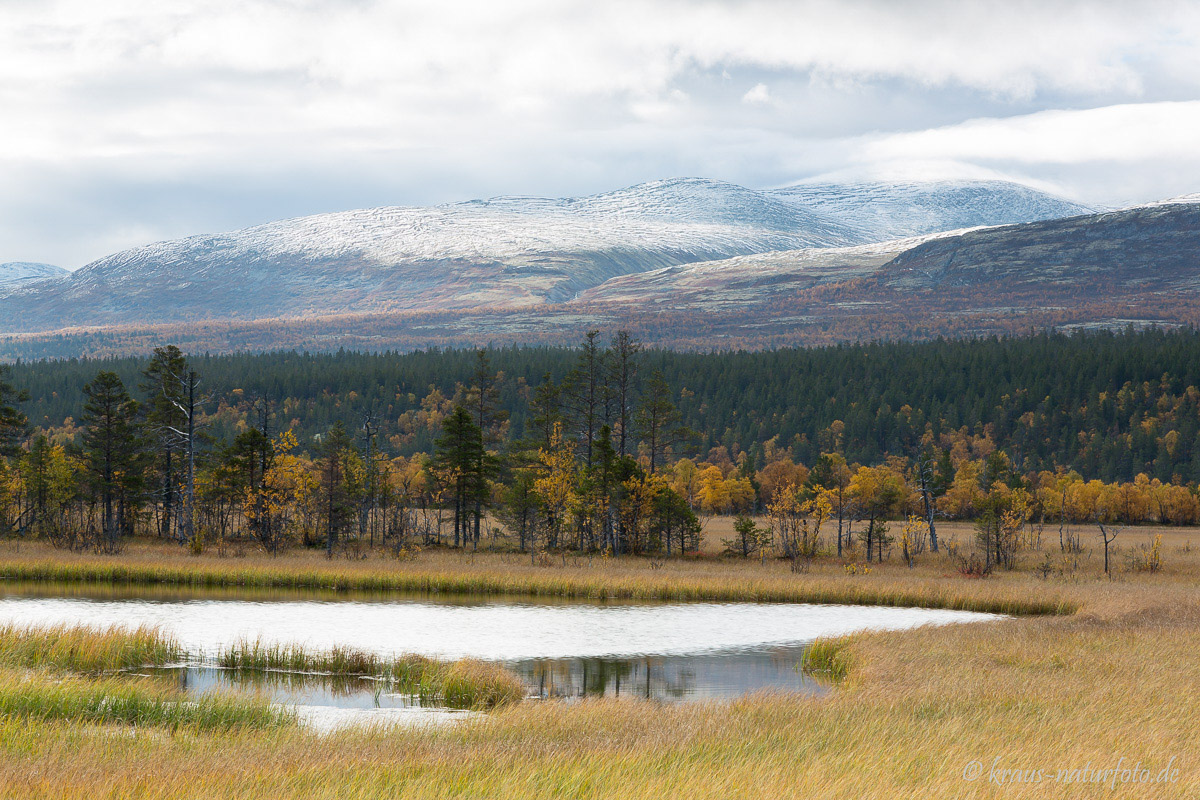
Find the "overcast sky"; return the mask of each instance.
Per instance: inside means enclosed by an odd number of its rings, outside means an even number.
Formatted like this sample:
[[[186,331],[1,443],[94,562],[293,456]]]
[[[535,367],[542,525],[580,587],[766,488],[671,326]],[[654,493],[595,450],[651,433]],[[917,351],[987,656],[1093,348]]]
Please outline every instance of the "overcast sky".
[[[913,2],[673,2],[669,0],[485,0],[481,2],[357,0],[0,0],[0,261],[44,261],[72,268],[125,247],[176,236],[230,229],[296,215],[370,206],[436,203],[502,194],[579,195],[669,176],[696,175],[765,188],[813,178],[1004,176],[1088,202],[1119,205],[1200,191],[1200,2]]]

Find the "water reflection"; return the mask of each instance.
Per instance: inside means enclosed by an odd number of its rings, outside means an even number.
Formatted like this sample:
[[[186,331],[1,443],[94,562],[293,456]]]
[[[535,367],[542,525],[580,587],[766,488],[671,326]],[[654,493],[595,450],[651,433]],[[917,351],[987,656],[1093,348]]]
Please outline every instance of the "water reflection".
[[[421,699],[415,695],[397,691],[386,681],[364,676],[343,676],[275,671],[236,671],[207,666],[181,666],[151,671],[174,677],[180,688],[192,694],[222,691],[252,694],[283,705],[324,706],[346,709],[422,708]]]
[[[419,696],[396,690],[385,681],[376,678],[273,671],[235,671],[209,666],[185,665],[149,670],[148,674],[175,680],[180,688],[192,696],[215,692],[249,694],[295,710],[303,724],[317,731],[328,732],[351,726],[362,725],[439,726],[462,721],[477,716],[477,712],[424,704]]]
[[[608,658],[531,659],[504,664],[521,677],[529,697],[547,699],[576,699],[586,697],[623,697],[668,702],[729,699],[765,689],[818,695],[828,691],[827,683],[802,671],[805,647],[783,647],[763,650],[674,656]],[[272,671],[234,671],[211,666],[183,665],[148,671],[175,679],[180,687],[191,694],[226,691],[252,694],[280,704],[310,708],[332,708],[346,710],[426,709],[437,706],[424,705],[418,696],[398,689],[387,680],[370,677]]]
[[[802,671],[805,647],[778,647],[761,650],[670,656],[620,658],[532,659],[508,665],[522,677],[531,695],[544,698],[577,698],[590,696],[633,697],[667,702],[735,698],[754,691],[769,690],[821,694],[829,690],[826,682]]]
[[[958,611],[905,608],[735,602],[594,604],[584,603],[547,603],[518,598],[467,599],[443,596],[387,596],[376,600],[356,599],[323,600],[303,595],[233,599],[206,593],[165,595],[154,593],[107,594],[102,592],[49,595],[7,585],[0,592],[0,624],[69,624],[155,626],[176,637],[189,652],[211,656],[238,640],[301,645],[316,650],[339,646],[365,650],[385,657],[408,654],[454,659],[467,657],[508,663],[542,659],[629,659],[756,651],[798,646],[819,637],[836,636],[867,629],[896,630],[922,625],[983,620],[994,616]]]
[[[336,646],[358,648],[386,657],[408,654],[447,658],[467,657],[502,663],[520,675],[531,698],[576,698],[592,696],[633,697],[669,702],[734,698],[760,689],[819,694],[828,688],[801,669],[806,642],[868,629],[894,630],[926,625],[996,619],[995,615],[911,608],[749,603],[595,603],[527,598],[241,589],[0,583],[0,625],[83,624],[132,627],[149,624],[175,636],[196,661],[171,672],[191,694],[223,689],[257,694],[298,709],[303,717],[319,728],[375,720],[423,724],[463,718],[446,710],[423,707],[419,698],[377,679],[277,672],[234,672],[213,667],[220,648],[242,639],[302,645],[318,650]]]

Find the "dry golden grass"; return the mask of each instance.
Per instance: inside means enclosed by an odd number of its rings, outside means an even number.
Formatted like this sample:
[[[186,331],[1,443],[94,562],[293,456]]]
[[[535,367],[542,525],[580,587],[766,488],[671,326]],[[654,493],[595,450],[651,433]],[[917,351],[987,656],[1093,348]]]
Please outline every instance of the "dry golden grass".
[[[80,626],[57,625],[24,627],[0,626],[0,665],[14,667],[43,668],[86,673],[113,672],[153,665],[159,666],[183,659],[186,653],[175,639],[153,628],[127,630]]]
[[[61,553],[41,545],[22,545],[19,551],[0,552],[0,577],[10,580],[206,587],[268,587],[367,592],[403,591],[615,600],[684,600],[840,603],[932,607],[1020,614],[1069,612],[1078,606],[1069,586],[1043,582],[1033,583],[1030,574],[1003,574],[986,581],[964,581],[951,574],[954,568],[942,558],[930,559],[912,571],[894,561],[872,568],[871,580],[847,575],[841,563],[821,561],[804,574],[794,574],[786,562],[707,557],[657,561],[634,557],[610,559],[569,556],[551,558],[549,566],[533,566],[526,555],[483,552],[473,555],[441,550],[427,551],[408,562],[380,556],[359,560],[330,560],[310,552],[293,552],[277,559],[259,554],[237,559],[190,555],[174,546],[141,542],[117,556]]]
[[[502,556],[475,558],[427,553],[411,564],[335,564],[344,573],[426,571],[471,577],[544,573],[572,585],[646,580],[655,585],[783,587],[819,583],[837,592],[990,601],[1038,597],[1079,607],[1074,614],[1008,618],[993,622],[856,636],[845,649],[850,672],[829,697],[755,696],[734,703],[669,706],[612,700],[525,703],[451,729],[346,731],[322,738],[299,730],[130,734],[112,726],[0,721],[0,797],[236,797],[240,798],[447,797],[779,798],[1188,797],[1200,796],[1200,718],[1192,699],[1200,685],[1200,554],[1187,545],[1192,532],[1167,533],[1163,570],[1155,574],[1126,572],[1104,580],[1096,553],[1043,580],[1031,571],[1040,554],[1025,557],[1025,570],[982,580],[960,578],[947,561],[927,555],[914,570],[892,563],[852,577],[837,564],[820,564],[808,575],[793,576],[784,565],[711,561],[666,564],[658,570],[636,559],[616,564],[524,568]],[[1152,777],[1169,764],[1178,771],[1172,784],[1055,781],[1056,770],[1116,768],[1121,758],[1126,769],[1140,761]],[[121,556],[122,563],[221,566],[215,559],[194,562],[149,548]],[[1012,770],[1045,770],[1041,783],[990,783],[991,766]],[[1141,544],[1147,533],[1126,531],[1120,545]],[[984,776],[967,782],[963,770],[977,760]],[[23,549],[3,562],[49,557]],[[308,570],[318,565],[298,555],[293,562]],[[240,570],[270,561],[231,562]]]

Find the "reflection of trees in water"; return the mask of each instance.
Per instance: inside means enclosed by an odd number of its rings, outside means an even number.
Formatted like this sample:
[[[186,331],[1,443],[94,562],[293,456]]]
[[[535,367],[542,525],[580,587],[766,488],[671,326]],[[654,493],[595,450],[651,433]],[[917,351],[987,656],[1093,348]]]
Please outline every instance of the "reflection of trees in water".
[[[796,691],[823,694],[828,688],[822,680],[802,671],[805,646],[782,646],[762,651],[626,658],[588,658],[528,660],[512,665],[525,682],[530,692],[543,697],[621,696],[670,701],[705,698],[729,698],[760,690]]]
[[[828,690],[827,678],[806,674],[802,669],[805,647],[791,646],[755,652],[625,658],[578,658],[530,660],[508,664],[520,675],[530,693],[544,698],[625,697],[670,701],[705,698],[734,697],[762,689],[822,694]],[[178,680],[183,689],[195,692],[222,690],[263,694],[276,701],[324,704],[363,708],[375,706],[413,707],[422,705],[417,695],[401,691],[389,681],[356,676],[328,675],[274,671],[236,671],[194,666],[156,671]]]
[[[588,658],[576,659],[539,660],[517,664],[516,669],[531,690],[543,697],[626,696],[653,699],[682,699],[694,691],[695,676],[691,669],[657,658],[619,659]]]
[[[280,696],[294,696],[323,692],[334,698],[347,698],[365,695],[375,695],[377,700],[381,692],[394,692],[395,688],[391,681],[361,676],[250,670],[229,670],[206,667],[179,667],[155,671],[176,675],[181,690],[199,692],[222,690]]]

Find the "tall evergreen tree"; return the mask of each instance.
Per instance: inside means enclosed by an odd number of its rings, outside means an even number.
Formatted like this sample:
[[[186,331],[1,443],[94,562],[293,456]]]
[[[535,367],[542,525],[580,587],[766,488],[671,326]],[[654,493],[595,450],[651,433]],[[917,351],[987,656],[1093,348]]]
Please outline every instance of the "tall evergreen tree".
[[[29,519],[27,524],[21,527],[34,527],[47,516],[51,486],[51,463],[52,447],[48,438],[44,435],[37,435],[30,443],[29,449],[22,458],[22,470],[29,507]]]
[[[641,352],[641,345],[628,331],[622,330],[615,335],[610,347],[608,363],[609,373],[608,381],[614,410],[613,421],[613,428],[615,432],[617,454],[622,457],[627,455],[633,438],[632,424],[635,407],[635,387],[639,366],[638,357]]]
[[[28,431],[28,422],[26,417],[14,404],[28,399],[28,393],[18,390],[6,380],[11,368],[0,363],[0,457],[9,457],[17,454],[20,448],[20,443]]]
[[[469,537],[468,517],[476,501],[486,489],[486,482],[479,465],[487,460],[486,454],[482,453],[482,433],[467,409],[459,404],[443,422],[443,432],[437,440],[433,462],[436,469],[441,473],[454,501],[454,546],[458,547],[466,544]]]
[[[500,438],[499,426],[508,418],[508,412],[500,408],[500,397],[499,386],[504,374],[492,372],[488,350],[478,349],[476,353],[476,365],[473,384],[468,394],[468,400],[475,425],[478,429],[480,438],[475,469],[476,479],[484,485],[474,493],[473,520],[473,544],[477,547],[479,542],[483,505],[487,498],[487,492],[482,490],[487,480],[495,475],[496,458],[489,456],[489,450],[499,444]]]
[[[605,423],[608,407],[605,355],[599,344],[599,331],[593,330],[587,333],[578,355],[576,364],[564,381],[563,392],[567,410],[576,432],[578,440],[584,445],[584,466],[591,468],[593,460],[593,445],[601,425]]]
[[[555,431],[560,428],[564,422],[562,390],[554,381],[551,373],[545,372],[541,381],[533,390],[529,405],[530,435],[532,449],[549,447],[555,435]]]
[[[147,428],[154,442],[158,485],[156,501],[159,511],[159,536],[171,539],[175,534],[180,501],[177,490],[179,461],[181,446],[177,432],[187,423],[182,407],[185,398],[184,377],[188,368],[186,359],[177,346],[155,347],[152,358],[142,373],[143,380],[139,388],[148,396],[144,409]]]
[[[136,425],[140,405],[131,398],[119,376],[110,371],[101,371],[84,389],[86,400],[82,421],[84,454],[92,487],[98,495],[102,509],[101,531],[104,547],[115,549],[121,533],[131,533],[130,517],[135,496],[143,484],[144,468],[142,442]]]
[[[332,558],[336,543],[353,521],[354,510],[347,486],[346,462],[353,445],[344,425],[338,421],[321,441],[320,485],[322,512],[325,524],[326,556]]]
[[[636,417],[638,434],[645,443],[649,454],[649,473],[653,475],[658,464],[662,463],[671,447],[686,437],[687,432],[681,424],[681,415],[671,398],[670,389],[661,373],[656,371],[647,382],[645,396]]]

